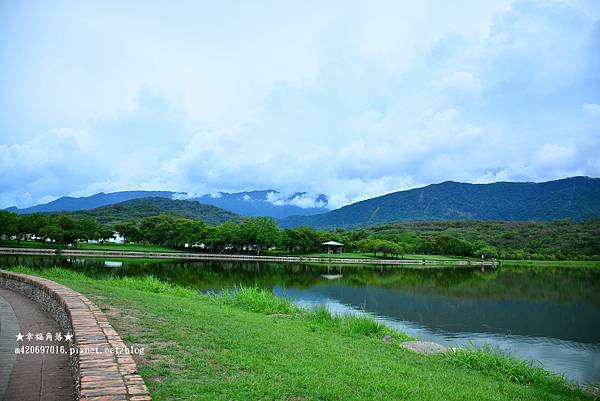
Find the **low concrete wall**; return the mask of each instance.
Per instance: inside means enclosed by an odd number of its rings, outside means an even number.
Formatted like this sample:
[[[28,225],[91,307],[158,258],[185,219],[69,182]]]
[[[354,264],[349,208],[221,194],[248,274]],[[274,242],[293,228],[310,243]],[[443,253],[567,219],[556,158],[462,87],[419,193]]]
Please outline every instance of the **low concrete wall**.
[[[28,248],[22,247],[24,248],[16,247],[0,247],[0,254],[21,255],[57,255],[57,249],[41,248]]]
[[[46,279],[0,270],[0,286],[21,293],[41,305],[59,324],[64,333],[73,333],[74,339],[73,345],[80,350],[94,349],[98,352],[70,354],[70,362],[76,385],[79,400],[86,401],[116,400],[135,401],[150,401],[151,397],[143,380],[137,372],[136,363],[129,353],[116,354],[111,350],[124,350],[126,346],[118,334],[112,327],[103,313],[90,301],[84,296],[62,285]]]
[[[359,264],[384,265],[443,265],[466,266],[497,266],[497,262],[489,260],[460,260],[398,259],[342,258],[290,256],[271,256],[224,254],[212,254],[181,252],[155,252],[133,251],[97,250],[75,249],[67,249],[57,252],[53,249],[15,248],[0,247],[0,254],[47,255],[102,257],[135,258],[176,259],[201,260],[262,261],[301,263]]]

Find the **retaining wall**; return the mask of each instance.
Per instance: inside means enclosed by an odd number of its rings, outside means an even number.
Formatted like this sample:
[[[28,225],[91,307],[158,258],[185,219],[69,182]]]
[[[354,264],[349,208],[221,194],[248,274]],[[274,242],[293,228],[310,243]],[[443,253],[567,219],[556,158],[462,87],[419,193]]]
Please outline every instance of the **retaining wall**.
[[[444,265],[467,266],[496,266],[497,262],[490,260],[472,260],[464,259],[442,260],[420,259],[393,259],[359,258],[316,257],[304,256],[272,256],[225,254],[217,254],[182,252],[159,252],[104,250],[68,249],[57,251],[53,249],[19,248],[12,248],[0,247],[0,254],[46,255],[58,255],[66,257],[70,256],[91,257],[143,258],[168,259],[207,260],[256,261],[265,261],[295,263],[314,263],[347,264],[394,265]]]
[[[129,353],[115,353],[111,350],[124,350],[126,346],[100,309],[84,296],[62,285],[46,279],[0,270],[0,286],[21,293],[41,305],[59,324],[63,333],[72,332],[74,336],[73,346],[80,350],[97,350],[97,352],[76,353],[70,354],[70,362],[79,400],[86,401],[150,401],[151,397],[143,380],[137,371],[136,363]]]

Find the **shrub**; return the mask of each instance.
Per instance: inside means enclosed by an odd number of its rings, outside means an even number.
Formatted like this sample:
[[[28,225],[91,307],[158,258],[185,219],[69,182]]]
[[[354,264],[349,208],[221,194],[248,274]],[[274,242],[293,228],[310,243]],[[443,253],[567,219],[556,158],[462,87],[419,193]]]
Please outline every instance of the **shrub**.
[[[533,365],[533,363],[518,359],[510,355],[487,345],[481,348],[467,347],[469,348],[451,350],[446,355],[447,360],[454,365],[466,367],[477,371],[489,376],[504,378],[516,383],[528,385],[540,385],[559,388],[564,388],[565,382],[564,378]]]
[[[200,294],[195,290],[159,280],[159,279],[153,276],[147,276],[143,277],[111,277],[107,279],[111,284],[117,287],[168,295],[180,297],[191,298],[196,297]]]
[[[389,335],[396,339],[403,341],[413,339],[404,333],[396,331],[386,326],[372,317],[367,315],[359,315],[355,314],[347,315],[334,315],[325,306],[319,306],[305,314],[305,318],[309,325],[313,330],[324,329],[335,329],[343,334],[352,335],[361,335],[379,337]]]
[[[299,308],[291,301],[287,299],[274,296],[271,292],[254,287],[249,287],[239,286],[238,288],[231,290],[224,291],[219,294],[212,294],[211,299],[217,303],[238,307],[245,310],[258,313],[269,314],[294,314],[299,312]]]
[[[40,276],[45,278],[52,279],[74,280],[83,281],[89,280],[89,277],[82,273],[71,270],[58,267],[54,267],[41,269],[38,269],[26,266],[16,266],[9,269],[14,272],[19,273],[30,275]]]

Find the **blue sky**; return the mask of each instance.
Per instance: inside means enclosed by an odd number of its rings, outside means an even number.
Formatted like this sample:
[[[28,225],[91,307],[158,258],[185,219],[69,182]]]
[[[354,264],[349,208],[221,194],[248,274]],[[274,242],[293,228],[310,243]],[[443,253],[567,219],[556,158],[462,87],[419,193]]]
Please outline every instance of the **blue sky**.
[[[576,175],[600,176],[600,1],[424,1],[420,2],[376,1],[221,2],[181,1],[6,1],[0,3],[0,207],[27,206],[65,195],[87,195],[102,191],[157,189],[201,193],[272,188],[287,192],[305,191],[328,194],[332,208],[380,194],[443,181],[490,182],[502,180],[541,181]]]

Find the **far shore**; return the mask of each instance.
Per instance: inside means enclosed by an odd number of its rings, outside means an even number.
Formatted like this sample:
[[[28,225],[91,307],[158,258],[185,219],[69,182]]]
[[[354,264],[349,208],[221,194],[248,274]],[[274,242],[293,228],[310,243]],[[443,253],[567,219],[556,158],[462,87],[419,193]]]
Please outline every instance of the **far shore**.
[[[133,251],[111,250],[67,249],[41,248],[14,247],[0,247],[0,254],[42,256],[75,256],[131,258],[158,259],[218,260],[272,261],[277,262],[304,263],[325,263],[348,264],[407,265],[486,266],[498,266],[498,261],[488,260],[456,259],[391,259],[369,258],[322,257],[308,256],[289,256],[221,254],[178,252]]]

